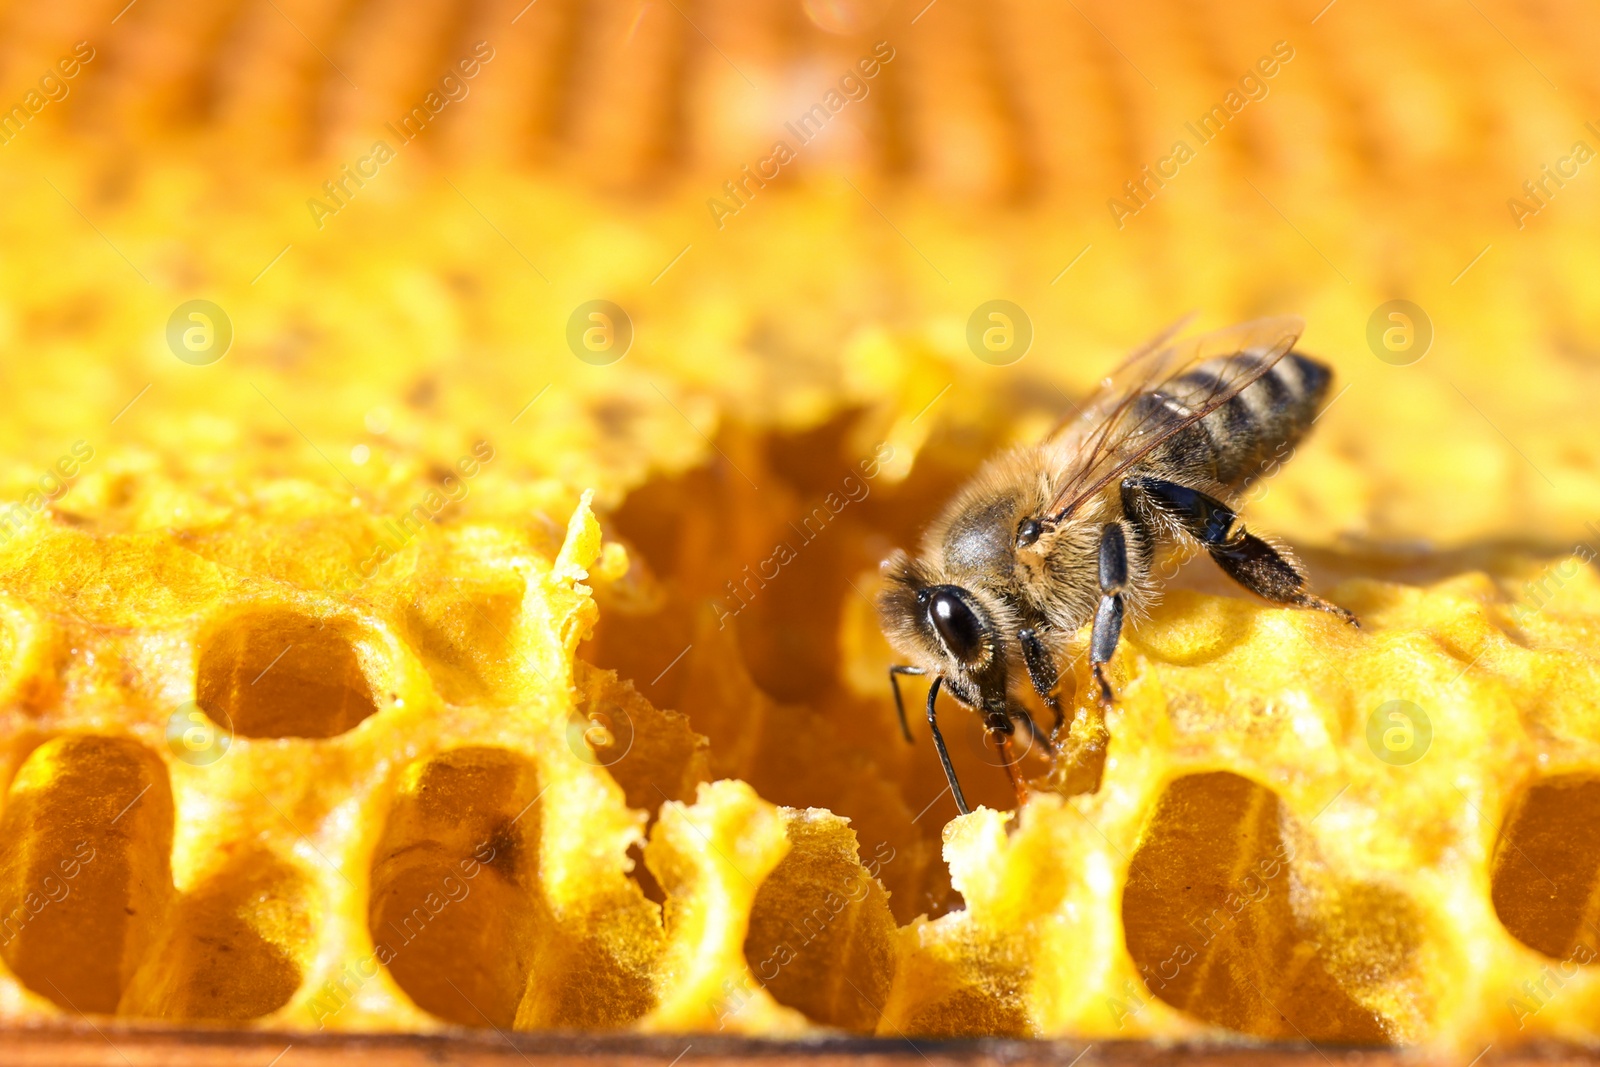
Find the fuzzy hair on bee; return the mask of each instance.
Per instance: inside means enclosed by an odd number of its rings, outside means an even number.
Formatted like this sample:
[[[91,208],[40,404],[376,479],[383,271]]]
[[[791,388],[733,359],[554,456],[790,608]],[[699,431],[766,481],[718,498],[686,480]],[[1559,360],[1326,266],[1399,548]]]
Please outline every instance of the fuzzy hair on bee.
[[[1059,665],[1084,625],[1093,623],[1087,651],[1102,706],[1115,699],[1107,672],[1125,622],[1142,620],[1160,593],[1159,563],[1204,550],[1235,582],[1275,603],[1325,611],[1353,624],[1353,614],[1309,592],[1301,565],[1286,549],[1243,528],[1235,511],[1247,487],[1279,466],[1314,424],[1333,375],[1325,365],[1292,349],[1302,329],[1298,319],[1257,321],[1177,343],[1171,329],[1129,356],[1078,411],[1037,445],[1013,450],[986,462],[928,526],[916,557],[898,549],[885,560],[877,609],[889,643],[910,662],[889,669],[903,729],[910,738],[898,684],[899,675],[930,675],[927,719],[959,809],[968,810],[937,725],[935,706],[940,687],[981,715],[1020,794],[1007,741],[1019,723],[1040,741],[1045,738],[1017,697],[1029,684],[1054,714],[1057,735],[1065,718],[1058,694]]]

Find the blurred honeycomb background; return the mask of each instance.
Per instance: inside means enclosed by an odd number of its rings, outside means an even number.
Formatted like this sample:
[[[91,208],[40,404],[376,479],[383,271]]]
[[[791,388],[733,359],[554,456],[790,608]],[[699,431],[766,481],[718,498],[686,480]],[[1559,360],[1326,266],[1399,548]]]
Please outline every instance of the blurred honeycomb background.
[[[1479,1048],[1532,1035],[1597,1040],[1600,876],[1600,442],[1593,431],[1600,367],[1600,10],[1554,0],[1027,2],[832,0],[0,2],[0,842],[0,1016],[15,1025],[83,1016],[336,1030],[471,1027],[1309,1039]],[[945,723],[975,814],[959,821],[930,748],[898,740],[870,598],[877,560],[916,532],[984,455],[1042,434],[1131,345],[1193,309],[1204,327],[1293,312],[1340,381],[1310,443],[1251,499],[1249,521],[1300,548],[1320,590],[1364,617],[1360,634],[1249,601],[1197,562],[1118,654],[1120,692],[1101,789],[1043,789],[1020,816],[972,718],[952,704]],[[991,301],[1005,301],[1010,343],[983,348]]]

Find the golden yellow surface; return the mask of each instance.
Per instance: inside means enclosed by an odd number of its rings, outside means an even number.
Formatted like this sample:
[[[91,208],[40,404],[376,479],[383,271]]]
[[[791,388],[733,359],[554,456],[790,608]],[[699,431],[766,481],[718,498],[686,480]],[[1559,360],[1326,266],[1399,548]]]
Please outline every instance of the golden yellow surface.
[[[0,144],[0,424],[0,1017],[16,1025],[86,1013],[311,1029],[562,1028],[1140,1037],[1427,1043],[1466,1053],[1534,1037],[1600,1040],[1600,439],[1600,171],[1574,145],[1600,150],[1600,14],[1576,4],[933,4],[136,3],[0,4],[0,101],[31,116]],[[1300,453],[1251,495],[1248,522],[1300,549],[1319,592],[1360,615],[1363,629],[1253,601],[1197,560],[1122,643],[1103,767],[1086,711],[1060,764],[1020,813],[972,715],[948,703],[942,720],[975,813],[958,819],[921,722],[899,740],[871,598],[877,560],[915,535],[984,455],[1043,433],[1130,346],[1192,308],[1206,328],[1269,313],[1305,316],[1304,349],[1335,367],[1338,391]],[[779,176],[730,213],[724,188],[882,40],[895,53]],[[494,49],[459,98],[337,205],[326,192],[483,40]],[[1024,308],[1035,335],[1025,357],[996,367],[967,348],[972,310],[997,297]],[[600,298],[625,308],[635,335],[620,363],[582,362],[565,339],[574,308]],[[219,361],[181,362],[166,334],[175,308],[201,298],[224,310],[234,337]],[[1373,313],[1394,298],[1419,305],[1434,334],[1425,354],[1373,350]],[[1265,89],[1203,145],[1187,129],[1274,54]],[[1193,151],[1138,211],[1123,188],[1182,141]],[[82,41],[67,96],[32,109],[28,95]]]

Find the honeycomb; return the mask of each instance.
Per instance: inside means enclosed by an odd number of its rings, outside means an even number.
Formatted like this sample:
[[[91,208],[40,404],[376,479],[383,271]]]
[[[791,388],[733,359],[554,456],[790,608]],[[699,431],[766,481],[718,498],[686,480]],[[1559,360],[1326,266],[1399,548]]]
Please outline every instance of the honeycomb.
[[[0,1019],[13,1028],[103,1018],[312,1031],[593,1030],[1403,1043],[1465,1053],[1541,1037],[1594,1043],[1600,1014],[1600,450],[1591,427],[1600,378],[1594,50],[1600,13],[1559,2],[1406,5],[792,2],[137,1],[0,4],[0,852]],[[1053,426],[1128,347],[1194,307],[1204,325],[1296,312],[1340,381],[1311,438],[1249,500],[1248,522],[1297,548],[1321,593],[1361,616],[1362,628],[1249,600],[1202,560],[1186,564],[1113,661],[1119,704],[1099,718],[1078,663],[1063,683],[1073,717],[1060,761],[1024,757],[1034,789],[1021,811],[973,715],[947,704],[941,720],[974,813],[958,818],[922,724],[900,741],[871,599],[878,560],[916,534],[983,457]],[[1020,310],[1028,339],[1002,358],[969,338],[994,299]],[[609,307],[603,356],[583,340],[597,300]]]

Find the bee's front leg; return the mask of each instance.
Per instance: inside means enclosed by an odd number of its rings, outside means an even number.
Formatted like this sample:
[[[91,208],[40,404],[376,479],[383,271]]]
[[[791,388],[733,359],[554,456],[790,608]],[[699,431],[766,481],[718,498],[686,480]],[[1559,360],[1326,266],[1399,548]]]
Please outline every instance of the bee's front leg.
[[[1056,665],[1048,650],[1033,627],[1020,629],[1018,636],[1026,666],[1034,689],[1054,715],[1052,737],[1059,734],[1064,722],[1064,711],[1055,690],[1059,679]]]
[[[1128,561],[1126,537],[1121,524],[1113,521],[1103,528],[1098,555],[1098,576],[1102,596],[1094,620],[1090,645],[1092,671],[1099,687],[1100,702],[1105,707],[1111,707],[1113,694],[1104,669],[1118,645],[1124,616],[1123,593],[1128,583]]]
[[[1000,757],[1001,763],[1016,796],[1019,809],[1027,803],[1027,789],[1015,766],[1016,756],[1011,747],[1011,739],[1014,733],[1014,727],[1011,719],[1007,714],[986,716],[985,725]],[[1027,720],[1031,724],[1031,718]]]
[[[913,742],[898,682],[898,675],[922,676],[925,672],[922,668],[906,665],[891,665],[888,670],[900,725],[904,739],[908,744]]]
[[[1012,717],[1026,727],[1032,742],[1038,744],[1044,752],[1050,755],[1054,755],[1055,749],[1054,743],[1040,728],[1032,718],[1027,709],[1019,706],[1012,712]]]

